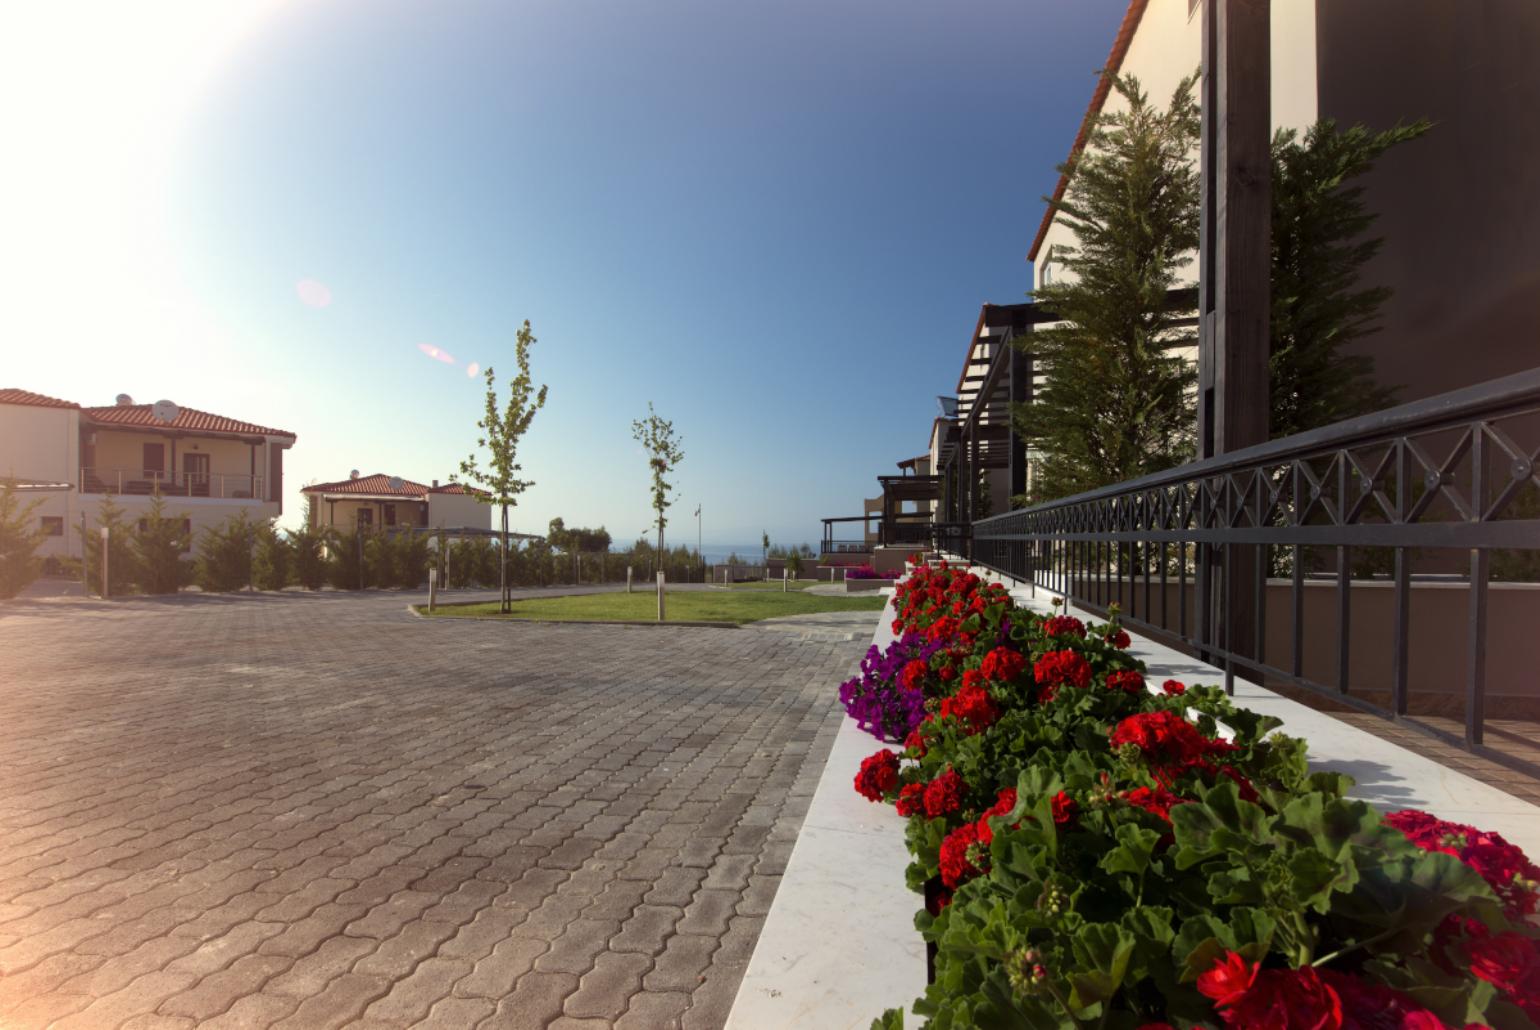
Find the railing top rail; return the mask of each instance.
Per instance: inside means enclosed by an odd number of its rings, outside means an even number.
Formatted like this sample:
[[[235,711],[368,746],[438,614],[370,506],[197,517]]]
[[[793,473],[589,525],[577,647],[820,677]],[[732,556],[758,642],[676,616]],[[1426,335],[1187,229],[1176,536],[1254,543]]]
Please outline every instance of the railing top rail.
[[[975,522],[978,526],[1030,512],[1041,512],[1230,471],[1238,468],[1284,460],[1418,430],[1429,430],[1475,416],[1497,417],[1540,402],[1540,367],[1532,369],[1334,424],[1086,492],[1005,513]]]
[[[826,524],[835,523],[875,521],[880,521],[881,517],[880,513],[874,513],[870,515],[862,516],[836,517],[824,518],[821,521]]]

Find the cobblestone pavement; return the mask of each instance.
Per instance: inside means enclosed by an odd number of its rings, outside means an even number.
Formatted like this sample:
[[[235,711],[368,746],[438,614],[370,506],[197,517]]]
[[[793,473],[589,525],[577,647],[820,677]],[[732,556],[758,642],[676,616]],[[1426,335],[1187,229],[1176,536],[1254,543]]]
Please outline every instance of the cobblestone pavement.
[[[724,1022],[839,722],[834,687],[863,653],[875,613],[858,633],[434,622],[408,614],[403,595],[264,596],[165,600],[12,602],[0,607],[0,1027],[561,1027],[712,1027]]]

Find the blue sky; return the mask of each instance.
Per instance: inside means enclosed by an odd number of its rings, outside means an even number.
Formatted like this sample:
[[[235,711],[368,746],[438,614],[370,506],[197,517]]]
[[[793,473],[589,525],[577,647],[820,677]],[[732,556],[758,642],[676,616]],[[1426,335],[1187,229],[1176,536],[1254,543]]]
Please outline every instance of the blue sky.
[[[817,540],[820,516],[853,514],[895,461],[923,451],[936,394],[952,389],[980,302],[1017,302],[1031,282],[1025,254],[1125,5],[1119,0],[983,0],[975,3],[747,2],[257,2],[236,30],[169,0],[163,33],[144,29],[109,75],[80,51],[66,23],[34,36],[28,152],[7,202],[38,240],[11,250],[23,303],[8,319],[4,382],[89,403],[163,398],[298,432],[287,466],[287,519],[297,512],[300,485],[361,471],[446,479],[472,446],[483,386],[468,364],[511,370],[514,332],[525,317],[535,325],[534,373],[551,391],[520,452],[533,487],[514,516],[520,529],[539,530],[554,515],[631,540],[648,525],[648,468],[628,429],[652,400],[684,438],[672,530],[694,543],[694,506],[703,502],[707,543]]]

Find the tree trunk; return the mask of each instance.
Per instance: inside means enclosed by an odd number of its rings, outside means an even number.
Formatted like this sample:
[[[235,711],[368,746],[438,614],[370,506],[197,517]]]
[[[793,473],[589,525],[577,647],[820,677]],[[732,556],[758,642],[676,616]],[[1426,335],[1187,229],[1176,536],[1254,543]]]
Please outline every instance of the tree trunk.
[[[511,601],[507,579],[508,549],[508,511],[506,505],[501,505],[501,527],[500,572],[499,578],[500,588],[500,612],[506,614],[511,610]]]

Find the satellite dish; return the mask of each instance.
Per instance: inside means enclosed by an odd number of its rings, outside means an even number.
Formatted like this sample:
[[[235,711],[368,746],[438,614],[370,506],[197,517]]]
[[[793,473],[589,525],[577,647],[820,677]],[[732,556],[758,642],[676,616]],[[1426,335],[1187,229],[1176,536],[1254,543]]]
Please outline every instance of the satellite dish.
[[[154,403],[152,407],[152,414],[155,419],[163,423],[170,423],[176,420],[180,413],[179,407],[171,401],[163,399]]]
[[[390,489],[398,491],[402,489],[404,485],[404,481],[399,477],[393,476],[389,478],[387,482]]]

